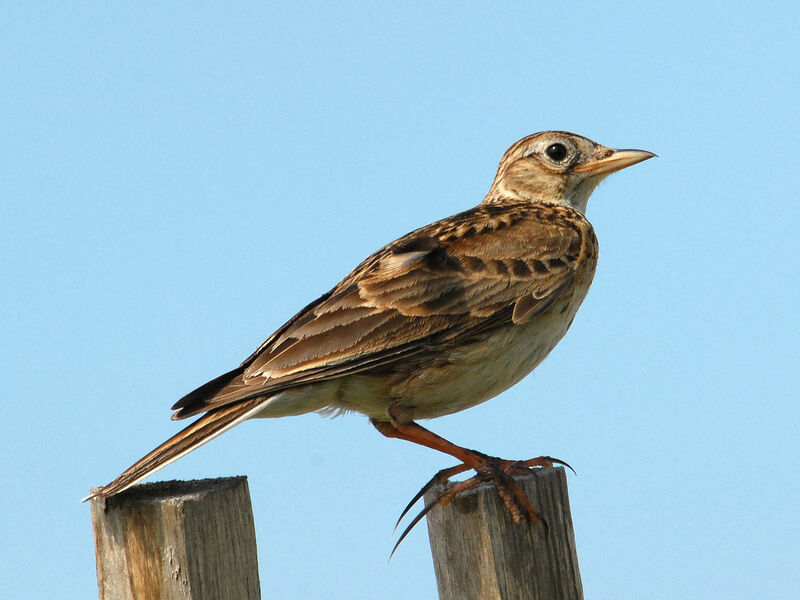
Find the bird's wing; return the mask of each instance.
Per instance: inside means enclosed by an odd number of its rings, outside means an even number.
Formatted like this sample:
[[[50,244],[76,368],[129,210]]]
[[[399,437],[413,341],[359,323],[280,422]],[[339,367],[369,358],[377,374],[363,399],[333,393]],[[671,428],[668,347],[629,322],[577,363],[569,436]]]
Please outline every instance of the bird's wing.
[[[328,293],[302,310],[267,340],[242,366],[198,388],[172,406],[178,411],[173,418],[181,418],[244,399],[266,395],[285,388],[398,364],[413,355],[450,345],[508,323],[522,323],[545,310],[563,294],[592,251],[594,236],[590,225],[579,213],[564,206],[510,204],[482,205],[410,233],[373,254]]]

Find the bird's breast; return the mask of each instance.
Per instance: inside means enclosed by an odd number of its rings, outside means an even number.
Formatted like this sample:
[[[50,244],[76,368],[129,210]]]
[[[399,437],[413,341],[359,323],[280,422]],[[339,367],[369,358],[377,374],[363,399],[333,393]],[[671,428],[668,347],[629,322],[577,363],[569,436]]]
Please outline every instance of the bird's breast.
[[[414,419],[427,419],[457,412],[479,404],[499,394],[517,383],[536,368],[552,350],[567,331],[575,314],[549,312],[524,325],[510,325],[486,335],[483,339],[452,351],[446,361],[419,369],[409,378],[396,384],[393,392],[402,399],[398,402],[413,409]]]
[[[517,325],[509,324],[484,335],[476,341],[450,348],[433,359],[417,365],[414,369],[391,376],[374,377],[366,374],[350,376],[342,380],[335,408],[360,412],[377,419],[389,419],[388,407],[393,406],[392,414],[407,414],[409,419],[428,419],[458,412],[479,404],[497,395],[517,383],[536,368],[552,350],[567,332],[588,287],[588,282],[583,289],[578,289],[529,322]]]

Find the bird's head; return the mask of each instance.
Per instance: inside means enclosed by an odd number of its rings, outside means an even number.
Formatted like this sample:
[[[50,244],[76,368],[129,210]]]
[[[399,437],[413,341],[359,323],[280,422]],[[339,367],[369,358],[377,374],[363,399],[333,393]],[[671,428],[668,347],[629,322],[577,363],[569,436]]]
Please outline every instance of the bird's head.
[[[484,199],[484,203],[501,203],[506,199],[524,200],[562,204],[584,213],[589,196],[602,179],[614,172],[656,156],[650,152],[642,150],[618,150],[598,144],[580,135],[561,131],[548,131],[534,134],[520,140],[508,149],[501,160],[492,186]]]

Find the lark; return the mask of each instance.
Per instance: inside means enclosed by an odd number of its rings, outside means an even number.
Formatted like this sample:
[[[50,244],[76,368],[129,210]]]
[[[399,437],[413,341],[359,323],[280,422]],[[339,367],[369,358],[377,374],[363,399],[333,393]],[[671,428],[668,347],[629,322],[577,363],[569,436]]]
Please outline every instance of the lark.
[[[598,242],[585,213],[589,196],[606,175],[656,156],[644,150],[615,150],[570,132],[548,131],[527,136],[506,150],[488,193],[478,206],[415,230],[370,255],[331,290],[301,310],[274,333],[242,364],[194,390],[173,404],[173,420],[201,416],[89,497],[105,497],[118,493],[244,421],[253,418],[272,418],[310,413],[358,412],[364,414],[382,435],[414,442],[455,457],[459,464],[436,475],[414,499],[412,505],[430,485],[464,471],[475,470],[475,477],[454,484],[435,504],[444,505],[456,494],[481,481],[492,481],[515,520],[541,521],[541,516],[511,476],[523,469],[560,462],[545,456],[525,461],[504,460],[456,445],[419,425],[418,421],[462,411],[500,394],[534,370],[566,334],[592,282],[598,257]]]

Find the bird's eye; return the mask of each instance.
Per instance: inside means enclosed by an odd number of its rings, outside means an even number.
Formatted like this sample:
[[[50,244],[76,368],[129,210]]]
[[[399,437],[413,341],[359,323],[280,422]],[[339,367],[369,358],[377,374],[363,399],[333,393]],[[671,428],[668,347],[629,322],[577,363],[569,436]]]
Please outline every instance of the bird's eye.
[[[561,162],[566,157],[568,152],[566,146],[560,143],[552,144],[546,148],[545,153],[550,159],[556,162]]]

